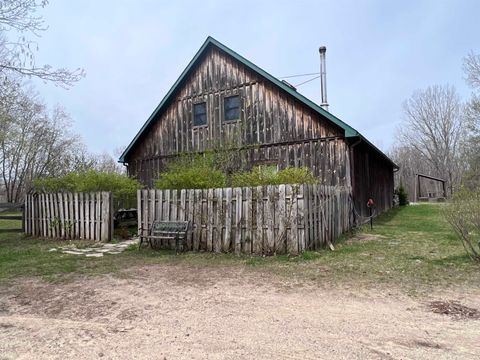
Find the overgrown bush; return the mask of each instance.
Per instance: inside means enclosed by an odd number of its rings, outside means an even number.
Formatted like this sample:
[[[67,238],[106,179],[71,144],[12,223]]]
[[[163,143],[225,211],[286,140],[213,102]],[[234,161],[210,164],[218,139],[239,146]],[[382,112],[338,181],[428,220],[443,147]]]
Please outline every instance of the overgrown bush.
[[[61,177],[57,177],[39,178],[34,181],[34,188],[36,191],[51,192],[84,192],[107,191],[111,191],[115,198],[122,198],[136,196],[136,191],[143,186],[136,180],[120,174],[107,172],[102,172],[91,170],[83,172],[73,172]]]
[[[167,170],[161,173],[159,179],[155,181],[155,187],[161,189],[198,189],[226,187],[226,175],[220,170],[215,167],[214,162],[215,160],[212,154],[204,155],[185,155],[167,165]]]
[[[318,180],[309,169],[305,167],[299,168],[289,167],[282,170],[277,170],[277,168],[272,166],[257,166],[250,171],[233,174],[231,178],[231,186],[236,187],[268,185],[289,184],[302,184],[306,183],[309,184],[316,183]]]
[[[397,190],[397,194],[399,199],[399,205],[401,206],[405,206],[409,204],[408,197],[408,195],[403,186],[401,184]]]
[[[446,207],[445,211],[447,220],[452,226],[469,256],[476,261],[480,261],[480,188],[475,191],[462,190],[456,193],[453,199]]]
[[[265,185],[316,183],[317,179],[309,169],[305,167],[301,168],[295,168],[291,167],[278,171],[276,167],[270,166],[258,166],[249,171],[243,171],[230,173],[222,166],[217,153],[213,152],[201,155],[185,155],[168,164],[167,169],[159,175],[159,179],[155,181],[155,187],[159,189],[201,189],[225,187],[229,186],[236,187],[258,186]]]

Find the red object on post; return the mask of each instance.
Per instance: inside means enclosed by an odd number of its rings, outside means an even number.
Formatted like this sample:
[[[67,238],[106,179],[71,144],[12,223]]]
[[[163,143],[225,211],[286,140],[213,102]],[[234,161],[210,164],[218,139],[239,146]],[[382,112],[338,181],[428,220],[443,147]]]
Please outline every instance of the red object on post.
[[[375,205],[374,200],[372,198],[369,198],[368,202],[367,200],[367,206],[369,209],[369,213],[371,229],[373,229],[373,214],[372,209]]]

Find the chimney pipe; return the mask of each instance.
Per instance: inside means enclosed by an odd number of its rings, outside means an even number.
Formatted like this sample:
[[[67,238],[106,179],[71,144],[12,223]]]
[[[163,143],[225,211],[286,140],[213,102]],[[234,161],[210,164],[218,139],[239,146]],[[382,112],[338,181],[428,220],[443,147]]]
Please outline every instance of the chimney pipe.
[[[321,98],[321,102],[320,106],[325,110],[328,111],[327,93],[326,76],[326,47],[322,45],[319,49],[320,57],[320,68]]]

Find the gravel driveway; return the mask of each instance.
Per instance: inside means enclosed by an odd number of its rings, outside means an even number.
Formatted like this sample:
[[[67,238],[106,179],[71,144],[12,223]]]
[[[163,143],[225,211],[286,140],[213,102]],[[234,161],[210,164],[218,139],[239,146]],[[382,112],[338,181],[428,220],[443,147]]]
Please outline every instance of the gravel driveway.
[[[147,266],[130,270],[127,276],[111,275],[77,279],[71,282],[56,284],[33,279],[18,280],[12,287],[0,286],[0,359],[215,359],[480,359],[480,320],[457,319],[431,312],[428,302],[446,297],[480,309],[480,292],[456,290],[423,298],[409,298],[393,288],[359,289],[352,286],[316,285],[304,281],[284,278],[236,267],[199,268],[179,264]]]

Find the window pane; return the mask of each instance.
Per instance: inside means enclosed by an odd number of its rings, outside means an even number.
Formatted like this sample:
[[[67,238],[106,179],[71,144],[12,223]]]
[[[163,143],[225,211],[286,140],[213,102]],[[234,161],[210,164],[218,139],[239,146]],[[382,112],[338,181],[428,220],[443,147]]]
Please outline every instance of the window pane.
[[[193,126],[198,126],[205,125],[207,124],[206,103],[204,102],[202,103],[194,104],[193,113]]]
[[[240,97],[238,96],[230,96],[232,97],[228,97],[224,98],[224,120],[226,121],[239,120],[240,118]]]

